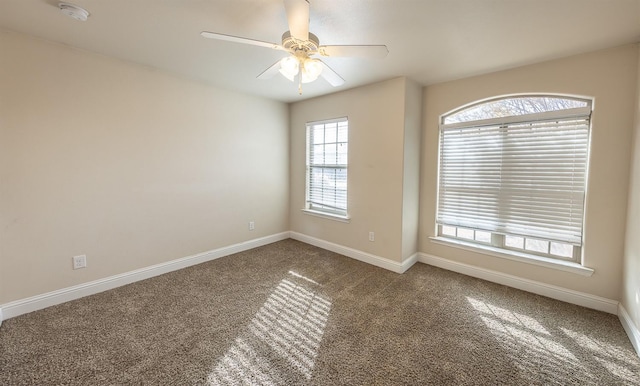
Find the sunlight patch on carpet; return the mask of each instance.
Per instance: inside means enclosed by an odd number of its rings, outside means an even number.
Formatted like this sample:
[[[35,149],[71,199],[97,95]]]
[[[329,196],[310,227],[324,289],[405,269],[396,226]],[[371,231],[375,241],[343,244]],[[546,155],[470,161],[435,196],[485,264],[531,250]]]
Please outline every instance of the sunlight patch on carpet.
[[[234,343],[216,365],[209,375],[207,380],[210,385],[230,384],[279,384],[286,383],[285,375],[293,368],[298,372],[302,379],[311,379],[315,361],[331,308],[331,300],[319,293],[316,282],[290,270],[288,277],[280,282],[253,318],[245,330],[235,339]]]
[[[553,374],[546,374],[552,377],[556,377],[559,383],[574,378],[578,373],[580,378],[585,381],[593,381],[594,378],[580,362],[578,358],[568,349],[556,340],[553,335],[539,322],[529,316],[499,307],[480,300],[467,297],[468,301],[477,312],[479,317],[503,347],[508,355],[514,359],[513,363],[532,380],[541,369],[553,369]]]
[[[640,372],[640,366],[637,365],[637,359],[629,352],[609,343],[603,342],[578,332],[565,328],[560,328],[566,335],[574,340],[582,347],[591,351],[595,359],[612,374],[629,381],[639,381],[638,376]]]

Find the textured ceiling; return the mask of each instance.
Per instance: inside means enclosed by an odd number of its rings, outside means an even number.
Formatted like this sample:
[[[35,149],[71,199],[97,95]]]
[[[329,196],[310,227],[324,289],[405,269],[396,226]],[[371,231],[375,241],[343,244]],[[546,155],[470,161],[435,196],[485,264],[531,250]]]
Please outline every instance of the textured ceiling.
[[[283,0],[69,0],[92,13],[87,22],[76,21],[62,14],[53,0],[0,0],[0,28],[58,42],[105,55],[158,68],[216,86],[288,102],[299,100],[398,76],[405,76],[426,85],[519,66],[584,52],[640,41],[640,0],[311,0],[310,31],[319,36],[321,44],[387,44],[390,54],[384,59],[328,58],[322,59],[347,81],[342,87],[334,88],[322,79],[303,87],[303,95],[299,97],[296,85],[279,76],[269,80],[259,80],[255,77],[283,56],[283,52],[260,47],[202,38],[199,33],[204,30],[280,43],[282,33],[288,29]]]

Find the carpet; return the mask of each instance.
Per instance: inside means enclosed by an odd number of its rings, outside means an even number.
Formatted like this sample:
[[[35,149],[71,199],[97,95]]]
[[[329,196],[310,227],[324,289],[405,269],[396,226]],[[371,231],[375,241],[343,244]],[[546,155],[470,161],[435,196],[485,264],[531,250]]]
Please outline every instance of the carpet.
[[[0,327],[0,385],[330,385],[525,385],[606,385],[617,384],[640,385],[640,359],[634,351],[617,317],[418,263],[401,275],[293,240],[286,240],[10,319]]]

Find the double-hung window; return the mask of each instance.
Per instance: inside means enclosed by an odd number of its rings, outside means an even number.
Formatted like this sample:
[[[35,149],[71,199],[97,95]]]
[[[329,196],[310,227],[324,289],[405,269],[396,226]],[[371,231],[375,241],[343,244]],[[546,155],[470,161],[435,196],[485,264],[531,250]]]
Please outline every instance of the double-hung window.
[[[500,98],[463,108],[442,117],[440,124],[439,184],[436,222],[439,237],[454,239],[458,242],[528,256],[536,255],[558,260],[580,262],[583,234],[583,226],[592,104],[591,100],[549,95]]]
[[[306,191],[306,209],[311,211],[342,218],[347,218],[347,177],[348,155],[348,118],[340,118],[331,120],[307,123],[307,168]]]

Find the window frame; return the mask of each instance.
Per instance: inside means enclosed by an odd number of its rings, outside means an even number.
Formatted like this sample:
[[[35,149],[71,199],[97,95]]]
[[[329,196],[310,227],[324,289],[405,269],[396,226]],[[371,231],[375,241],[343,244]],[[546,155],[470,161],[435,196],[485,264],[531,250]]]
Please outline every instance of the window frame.
[[[459,107],[440,116],[439,124],[437,193],[436,204],[436,225],[435,230],[436,236],[431,239],[462,245],[466,248],[479,249],[494,255],[513,255],[518,257],[542,262],[546,265],[557,263],[563,265],[580,265],[581,269],[593,271],[583,266],[584,227],[586,210],[587,183],[589,171],[590,145],[592,129],[591,115],[594,108],[594,102],[593,98],[579,96],[556,94],[514,94],[489,98],[481,100]],[[504,126],[521,123],[535,123],[547,121],[566,120],[573,118],[583,118],[587,116],[588,131],[587,136],[584,187],[584,199],[582,207],[581,241],[579,246],[566,243],[563,247],[573,246],[572,257],[551,253],[552,243],[563,244],[555,240],[549,240],[533,236],[519,235],[510,235],[499,232],[491,232],[491,242],[476,240],[476,231],[488,232],[484,229],[441,223],[438,219],[438,214],[440,210],[440,199],[442,164],[442,143],[443,129],[496,126]],[[535,97],[554,98],[572,100],[585,103],[587,107],[578,107],[527,114],[501,116],[493,118],[444,123],[447,118],[466,110],[470,110],[475,106],[492,103],[502,100],[521,98],[537,98]],[[547,253],[526,249],[526,238],[547,242]],[[523,248],[510,247],[505,245],[506,236],[514,236],[523,238]],[[458,228],[473,230],[474,239],[458,236]],[[457,235],[444,234],[442,226],[454,227]]]
[[[350,219],[348,212],[348,176],[349,154],[348,150],[349,138],[349,123],[348,116],[330,119],[308,122],[306,124],[306,145],[305,162],[306,166],[305,187],[305,202],[303,212],[324,218],[346,222]],[[311,143],[312,137],[311,130],[313,130],[313,126],[337,124],[336,131],[339,126],[342,122],[346,123],[346,141],[339,141],[338,132],[336,132],[336,145],[343,143],[347,145],[346,158],[346,164],[333,163],[314,164],[311,159],[312,155],[311,147],[314,145]],[[332,169],[339,169],[344,170],[345,177],[344,202],[344,209],[323,207],[322,204],[314,205],[311,198],[312,182],[311,172],[313,168]],[[326,144],[330,142],[322,142],[322,144]],[[336,159],[338,155],[336,152]]]

